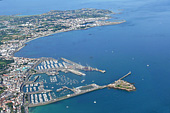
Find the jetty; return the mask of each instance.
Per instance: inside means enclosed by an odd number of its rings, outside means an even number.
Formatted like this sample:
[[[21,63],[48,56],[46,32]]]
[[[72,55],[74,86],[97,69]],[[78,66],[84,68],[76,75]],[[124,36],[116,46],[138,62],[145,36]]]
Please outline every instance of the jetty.
[[[40,63],[35,65],[37,66],[34,66],[36,71],[36,74],[45,73],[48,75],[57,75],[59,74],[59,70],[60,71],[67,73],[70,72],[77,75],[82,76],[82,75],[85,76],[86,74],[82,72],[80,72],[80,70],[87,71],[97,71],[103,73],[107,72],[104,70],[102,70],[88,66],[88,67],[74,62],[64,58],[62,58],[59,60],[58,60],[51,58],[40,58],[39,62],[37,63]]]
[[[47,90],[43,89],[45,90],[40,90],[31,92],[27,92],[24,94],[32,94],[45,93],[53,91],[51,90]]]
[[[131,71],[129,72],[125,75],[118,80],[121,80],[130,75],[131,73]]]
[[[119,89],[129,91],[135,91],[136,89],[134,85],[126,81],[122,80],[123,79],[132,73],[130,72],[128,73],[113,83],[112,83],[106,86],[109,88]]]
[[[29,77],[28,77],[23,85],[24,86],[26,86],[26,90],[25,94],[29,94],[28,95],[30,98],[28,105],[28,107],[34,107],[48,104],[56,102],[70,98],[80,95],[100,89],[107,88],[109,88],[120,89],[128,91],[132,91],[136,90],[135,86],[132,84],[128,82],[123,80],[125,78],[130,75],[131,75],[131,71],[127,73],[127,74],[120,78],[116,81],[110,84],[102,86],[100,86],[96,84],[90,84],[85,86],[81,86],[74,88],[70,88],[66,86],[63,86],[55,91],[59,94],[66,91],[70,91],[63,95],[56,96],[53,92],[51,96],[52,89],[44,89],[44,87],[43,82],[36,82],[36,81],[39,77],[40,76],[36,76],[33,81],[28,81],[28,79],[31,75],[31,69],[33,69],[37,72],[35,73],[46,73],[49,75],[54,75],[59,73],[59,71],[65,72],[66,73],[70,72],[81,76],[86,74],[81,72],[78,70],[89,71],[96,71],[100,72],[105,73],[105,70],[102,70],[88,66],[84,66],[82,65],[66,59],[64,58],[60,58],[62,59],[58,60],[51,58],[39,58],[37,61],[28,72]],[[50,77],[50,81],[53,82],[57,82],[57,79],[55,75],[54,77]],[[62,81],[65,79],[63,78],[58,79]],[[64,84],[62,85],[66,85],[68,84]],[[38,91],[37,89],[38,86]]]
[[[73,89],[69,88],[66,86],[61,86],[63,87],[58,89],[55,91],[59,92],[65,89],[67,89],[75,93],[76,91]]]
[[[80,86],[71,90],[75,91],[74,92],[73,94],[69,94],[65,96],[54,99],[47,101],[39,103],[31,103],[27,106],[30,107],[34,107],[38,106],[45,105],[56,102],[70,98],[80,95],[90,92],[100,89],[106,88],[106,86],[100,86],[96,84],[89,84],[91,85],[84,86]],[[65,86],[64,88],[66,88]]]
[[[80,95],[94,91],[100,89],[109,88],[120,89],[128,91],[132,91],[136,90],[136,89],[133,84],[127,82],[123,80],[122,79],[126,77],[132,73],[130,71],[129,73],[125,75],[113,83],[107,85],[101,86],[100,86],[96,84],[90,84],[85,86],[81,86],[74,88],[70,88],[66,86],[62,86],[62,87],[56,90],[56,92],[58,92],[62,91],[66,89],[66,90],[70,90],[71,92],[64,96],[53,99],[51,96],[51,94],[48,95],[50,95],[50,99],[48,99],[46,93],[48,92],[40,92],[40,91],[28,93],[26,93],[31,95],[31,98],[33,98],[33,94],[39,93],[43,94],[44,98],[46,98],[44,102],[42,99],[42,95],[39,94],[39,98],[40,102],[36,101],[35,104],[33,100],[31,100],[31,103],[29,103],[28,107],[34,107],[38,106],[45,105],[56,102],[70,98]],[[35,96],[35,99],[37,99],[37,96]],[[50,90],[49,91],[50,93]]]

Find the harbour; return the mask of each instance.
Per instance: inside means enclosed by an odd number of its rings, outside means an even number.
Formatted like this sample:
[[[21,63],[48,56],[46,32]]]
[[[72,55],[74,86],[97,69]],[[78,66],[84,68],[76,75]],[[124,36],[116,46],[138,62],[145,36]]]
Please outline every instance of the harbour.
[[[169,12],[169,1],[159,1],[153,0],[149,1],[145,0],[139,2],[134,0],[130,1],[92,1],[94,2],[88,1],[64,2],[64,6],[62,1],[53,1],[49,4],[44,0],[42,0],[42,5],[38,5],[40,3],[35,1],[35,3],[39,7],[31,7],[32,9],[27,12],[31,4],[29,1],[27,4],[19,1],[12,1],[11,6],[8,2],[8,10],[9,14],[17,12],[11,9],[17,8],[15,4],[21,4],[25,7],[18,7],[18,11],[26,15],[39,14],[55,9],[61,9],[65,10],[70,9],[77,9],[85,7],[103,8],[105,9],[116,10],[118,9],[123,10],[122,14],[117,18],[122,19],[126,19],[127,22],[121,25],[109,26],[105,26],[83,30],[54,34],[53,36],[40,38],[29,42],[28,45],[15,54],[15,56],[21,56],[27,58],[51,57],[56,58],[63,57],[71,60],[80,62],[84,64],[88,63],[89,65],[103,69],[107,71],[104,75],[100,73],[95,73],[87,72],[85,76],[81,76],[82,78],[79,82],[83,79],[85,79],[85,83],[79,85],[89,84],[93,81],[100,85],[115,82],[111,79],[115,80],[125,73],[131,70],[134,76],[129,76],[129,78],[124,78],[130,82],[134,82],[137,89],[135,92],[128,92],[120,90],[105,90],[105,93],[101,90],[74,98],[48,105],[29,108],[29,113],[48,113],[50,108],[50,113],[80,113],[78,112],[86,113],[90,112],[103,113],[105,112],[110,113],[114,112],[117,113],[126,113],[127,111],[131,113],[148,113],[152,112],[163,113],[169,113],[169,90],[170,92],[169,83],[169,70],[166,68],[170,67],[168,60],[170,56],[167,48],[169,48]],[[5,5],[2,1],[1,13],[6,15],[4,8]],[[59,73],[63,75],[68,75],[64,73]],[[146,67],[148,63],[150,67]],[[92,103],[96,100],[96,104]],[[115,106],[111,108],[109,105]],[[69,109],[65,107],[69,105]],[[50,4],[50,7],[46,6]],[[51,88],[53,86],[47,86]],[[102,109],[104,105],[105,109]],[[79,76],[73,75],[75,77]],[[167,85],[163,84],[167,83]]]
[[[70,93],[67,93],[63,95],[60,97],[56,97],[56,93],[55,95],[54,93],[55,97],[54,99],[51,95],[52,91],[53,90],[50,90],[44,89],[44,86],[42,82],[40,85],[38,85],[39,83],[34,82],[34,84],[32,83],[29,84],[30,85],[30,89],[32,86],[34,90],[34,85],[35,86],[39,86],[37,92],[36,90],[32,91],[32,89],[29,91],[31,92],[26,92],[25,94],[29,95],[30,99],[29,104],[26,105],[31,108],[31,107],[42,106],[40,105],[45,105],[56,102],[60,101],[77,96],[87,93],[97,90],[107,88],[111,88],[111,85],[115,83],[116,81],[114,83],[107,85],[100,86],[96,84],[95,83],[83,86],[79,86],[74,88],[70,88],[66,86],[62,86],[56,90],[57,93],[61,93],[61,94],[67,90],[68,91],[70,91]],[[51,82],[58,82],[57,79],[57,78],[61,78],[60,77],[58,74],[56,78],[56,76],[51,76],[50,79]],[[129,72],[129,73],[125,75],[119,79],[118,80],[118,81],[121,80],[131,74],[131,72]],[[37,79],[39,77],[37,76],[33,78]],[[28,83],[26,86],[26,88],[28,88]],[[62,77],[65,78],[65,76]],[[58,85],[60,84],[55,84]],[[124,90],[126,90],[125,88]],[[62,81],[62,78],[61,79]]]
[[[96,90],[105,88],[107,86],[99,86],[95,84],[91,84],[87,86],[92,86],[92,88],[84,90],[80,90],[80,88],[88,87],[86,86],[82,86],[74,89],[72,90],[76,93],[66,95],[66,96],[54,99],[44,102],[38,103],[34,104],[36,103],[29,104],[28,107],[34,107],[48,104],[60,101],[70,98],[80,95],[91,92]],[[64,87],[67,89],[69,88]]]
[[[105,73],[105,70],[101,70],[96,68],[93,68],[89,66],[84,66],[71,61],[64,58],[62,58],[60,59],[64,61],[60,61],[59,63],[59,61],[52,58],[41,58],[38,66],[35,68],[36,72],[36,73],[40,74],[41,73],[46,73],[48,75],[55,75],[59,74],[59,70],[60,71],[67,73],[70,72],[77,75],[81,76],[85,76],[86,74],[82,72],[78,71],[80,70],[87,71],[97,71],[103,73]]]

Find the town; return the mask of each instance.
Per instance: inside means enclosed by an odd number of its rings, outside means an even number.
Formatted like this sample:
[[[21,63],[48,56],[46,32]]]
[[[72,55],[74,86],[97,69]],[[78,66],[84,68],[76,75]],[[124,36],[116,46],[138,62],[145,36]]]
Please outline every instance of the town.
[[[97,9],[84,8],[84,9],[75,10],[59,11],[52,11],[39,15],[32,15],[28,16],[14,15],[7,16],[7,15],[0,16],[0,96],[1,94],[0,103],[0,109],[1,113],[23,113],[28,112],[28,107],[43,105],[61,100],[66,99],[65,96],[68,98],[82,94],[91,91],[104,88],[109,86],[99,86],[96,84],[91,84],[87,86],[82,86],[71,89],[65,86],[55,92],[65,89],[72,91],[66,95],[60,97],[56,98],[54,93],[50,93],[53,90],[44,88],[44,81],[36,82],[39,77],[40,76],[36,76],[31,82],[30,78],[34,75],[44,73],[50,76],[55,76],[50,78],[51,82],[57,82],[58,78],[63,79],[68,82],[56,84],[74,84],[79,82],[76,79],[72,80],[69,78],[66,79],[65,76],[60,76],[59,73],[62,72],[67,73],[71,73],[75,74],[79,76],[86,76],[85,71],[97,71],[105,74],[105,70],[102,70],[88,66],[84,66],[69,60],[62,58],[58,60],[51,58],[31,58],[15,57],[14,54],[25,46],[27,42],[40,37],[51,35],[56,33],[69,31],[73,30],[86,29],[97,26],[109,25],[120,24],[125,22],[125,20],[111,21],[105,21],[112,18],[110,15],[115,13],[109,10]]]
[[[97,26],[109,25],[120,24],[126,22],[125,20],[107,21],[106,20],[113,18],[109,15],[113,14],[117,14],[113,12],[108,10],[84,8],[84,9],[75,10],[61,11],[50,11],[50,12],[39,15],[21,16],[10,16],[4,15],[6,16],[0,16],[0,53],[2,56],[2,58],[8,59],[12,59],[14,53],[18,51],[26,45],[26,43],[36,38],[42,37],[44,36],[48,36],[56,33],[69,31],[73,30],[86,29]]]
[[[84,86],[79,86],[74,88],[70,88],[65,85],[72,84],[70,85],[78,83],[77,79],[71,80],[67,77],[63,76],[59,74],[59,71],[66,73],[72,73],[79,76],[85,76],[86,74],[79,71],[79,70],[86,71],[97,71],[103,73],[107,72],[106,71],[95,68],[93,68],[89,66],[84,66],[64,58],[62,58],[58,60],[51,58],[24,58],[14,57],[14,62],[9,64],[10,65],[8,69],[8,73],[2,75],[3,82],[1,84],[1,91],[4,90],[1,93],[1,104],[0,102],[1,111],[10,112],[28,113],[29,112],[28,108],[37,106],[44,105],[59,101],[93,91],[100,89],[107,88],[115,88],[124,90],[128,91],[132,91],[136,90],[135,86],[132,84],[122,80],[124,78],[131,74],[131,72],[130,72],[118,80],[113,83],[108,85],[100,86],[96,84],[95,83]],[[42,80],[42,81],[38,80],[41,76],[38,75],[42,73],[45,73],[50,76],[54,76],[55,77],[50,77],[50,81],[57,84],[55,85],[60,87],[56,90],[56,94],[54,91],[52,86],[50,89],[47,85],[46,88],[43,84],[47,82]],[[29,79],[34,75],[36,75],[33,79]],[[59,82],[59,78],[60,80],[61,82]],[[63,84],[61,84],[62,81]],[[58,75],[56,76],[53,75]]]
[[[16,40],[33,39],[38,37],[47,36],[55,33],[68,31],[82,29],[86,29],[92,27],[106,25],[119,24],[125,22],[125,20],[108,21],[104,21],[112,18],[112,17],[108,15],[115,14],[115,13],[111,11],[107,10],[98,9],[82,8],[84,9],[74,10],[70,10],[62,11],[54,10],[43,14],[37,15],[22,16],[18,15],[12,16],[0,16],[0,40],[3,42],[14,39]]]
[[[34,80],[30,81],[31,76],[36,74],[45,73],[52,76],[58,74],[58,71],[62,71],[66,73],[70,72],[75,74],[79,76],[86,75],[78,70],[89,71],[98,71],[104,74],[105,70],[100,70],[96,68],[93,68],[89,66],[83,66],[74,62],[71,61],[64,58],[62,58],[58,60],[51,58],[27,58],[13,57],[14,61],[14,62],[9,64],[9,68],[5,71],[7,71],[7,73],[1,75],[1,97],[0,104],[1,110],[3,110],[7,112],[19,112],[24,111],[28,112],[29,111],[24,109],[31,105],[29,105],[29,98],[33,98],[34,97],[29,95],[35,95],[38,93],[44,93],[42,98],[45,98],[46,94],[47,93],[52,91],[49,89],[44,89],[43,82],[36,82],[36,81],[39,77],[40,76],[36,76]],[[57,78],[52,78],[51,81],[56,82]],[[24,88],[26,88],[26,90],[24,93]],[[46,101],[48,101],[47,97],[46,96]],[[51,96],[50,97],[50,99],[53,100]],[[51,95],[50,92],[48,95]],[[29,85],[29,89],[28,91],[28,87]],[[32,99],[32,103],[34,103],[33,101]]]

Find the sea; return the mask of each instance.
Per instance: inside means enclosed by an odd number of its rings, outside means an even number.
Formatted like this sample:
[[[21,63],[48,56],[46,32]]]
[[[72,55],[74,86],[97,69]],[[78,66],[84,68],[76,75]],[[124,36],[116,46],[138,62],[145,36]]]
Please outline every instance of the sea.
[[[129,92],[121,90],[109,89],[104,89],[95,91],[72,98],[51,104],[32,108],[29,108],[30,113],[170,113],[170,0],[70,0],[13,0],[2,0],[0,3],[0,15],[13,15],[17,14],[22,15],[30,15],[41,14],[53,10],[68,10],[84,8],[89,8],[106,9],[117,12],[122,12],[119,14],[113,15],[114,18],[120,20],[125,18],[126,22],[122,24],[96,27],[85,30],[80,30],[58,33],[51,36],[39,38],[27,43],[25,47],[15,54],[16,57],[36,58],[45,57],[51,57],[57,59],[63,57],[75,62],[106,70],[106,73],[92,72],[87,72],[85,77],[78,77],[75,75],[66,74],[65,76],[77,77],[79,79],[85,79],[85,84],[95,83],[99,85],[103,85],[111,83],[118,79],[130,71],[133,73],[124,80],[134,84],[137,89],[133,92]]]

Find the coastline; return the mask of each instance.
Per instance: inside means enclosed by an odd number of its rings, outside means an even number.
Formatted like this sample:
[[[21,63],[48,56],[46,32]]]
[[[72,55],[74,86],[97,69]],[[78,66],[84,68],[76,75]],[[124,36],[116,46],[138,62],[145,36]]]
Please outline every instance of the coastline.
[[[19,51],[27,45],[27,43],[32,41],[33,40],[40,38],[45,37],[59,33],[71,31],[76,30],[84,30],[95,27],[104,26],[109,25],[113,25],[120,24],[126,22],[126,20],[120,20],[122,21],[112,22],[101,24],[94,26],[89,26],[85,28],[81,29],[65,29],[57,31],[52,33],[46,34],[42,36],[40,36],[33,38],[26,40],[28,41],[23,42],[23,45],[16,50],[13,55],[15,58],[14,54]],[[66,98],[55,99],[46,103],[43,103],[39,105],[40,104],[36,105],[28,105],[28,108],[34,107],[38,106],[45,105],[59,101],[64,100],[72,97],[66,97]],[[85,93],[89,93],[88,92],[84,92],[84,93],[72,95],[73,98],[74,97]],[[98,89],[99,88],[92,90],[93,91]],[[27,108],[26,106],[25,109]]]
[[[14,55],[16,57],[20,57],[18,61],[22,61],[23,58],[29,58],[31,59],[43,57],[48,57],[57,58],[61,56],[80,63],[100,68],[107,69],[107,73],[103,75],[96,72],[87,72],[86,77],[78,77],[72,74],[67,77],[78,78],[80,84],[81,85],[93,83],[94,82],[100,85],[104,85],[118,79],[122,75],[130,70],[132,71],[134,76],[123,79],[135,85],[137,90],[133,92],[129,92],[124,90],[118,89],[107,88],[61,101],[51,104],[29,108],[29,113],[86,113],[90,112],[97,113],[146,113],[155,112],[160,113],[164,112],[166,113],[170,112],[170,104],[168,100],[170,100],[170,86],[169,88],[170,70],[167,69],[170,65],[169,61],[170,55],[168,51],[170,39],[169,28],[170,10],[167,9],[170,7],[170,1],[167,0],[163,1],[158,1],[154,0],[148,1],[144,0],[139,2],[134,0],[128,1],[109,1],[99,0],[93,1],[89,0],[85,1],[61,1],[51,0],[50,2],[45,0],[39,1],[24,1],[20,0],[14,1],[0,0],[1,15],[11,15],[20,14],[16,16],[38,15],[53,10],[62,10],[60,11],[79,9],[85,7],[100,9],[107,9],[116,12],[120,12],[120,15],[115,14],[107,15],[113,17],[110,21],[117,19],[124,19],[128,22],[112,26],[103,26],[82,30],[59,33],[51,36],[43,37],[46,34],[32,36],[25,40],[16,50],[18,49]],[[1,76],[4,78],[9,78],[9,80],[16,80],[10,82],[11,86],[7,92],[9,94],[14,95],[15,88],[12,87],[15,86],[14,82],[22,83],[12,77]],[[5,110],[10,110],[5,104],[6,101],[10,100],[10,96],[9,98],[2,99],[2,104]],[[23,98],[17,94],[17,98],[13,100],[14,104],[18,103],[18,97]],[[17,111],[20,111],[22,107],[13,105]],[[43,78],[50,80],[50,77],[42,73]],[[50,90],[54,83],[50,81],[48,86]],[[11,74],[18,79],[18,74]],[[81,79],[86,79],[82,84],[80,83]],[[22,45],[25,47],[19,49]],[[24,44],[27,40],[29,43]],[[2,82],[8,81],[5,79]],[[4,45],[2,49],[5,49]],[[78,84],[74,86],[80,86]]]
[[[46,35],[33,38],[30,39],[25,42],[24,41],[24,45],[17,49],[14,53],[14,54],[19,51],[27,45],[26,43],[27,43],[36,39],[40,38],[45,37],[59,33],[71,31],[78,30],[85,30],[90,28],[102,26],[115,25],[123,23],[127,22],[125,21],[127,20],[122,20],[117,22],[105,23],[104,25],[94,26],[89,27],[81,29],[66,29],[62,31],[57,31],[50,34],[46,34]],[[14,55],[13,54],[13,56],[14,56]]]

